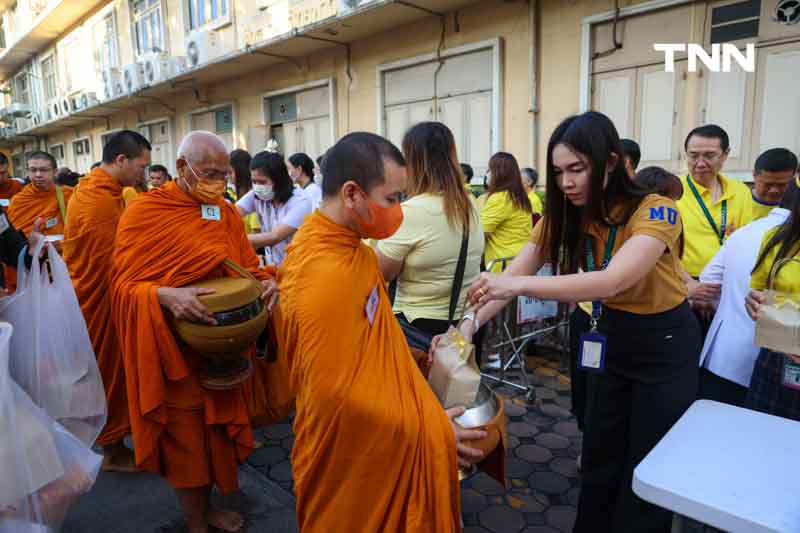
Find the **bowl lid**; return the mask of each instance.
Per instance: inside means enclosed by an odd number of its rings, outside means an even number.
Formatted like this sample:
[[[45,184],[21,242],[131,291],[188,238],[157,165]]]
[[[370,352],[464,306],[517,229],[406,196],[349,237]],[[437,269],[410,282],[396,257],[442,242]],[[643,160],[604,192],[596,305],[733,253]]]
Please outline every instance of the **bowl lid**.
[[[227,311],[245,306],[260,298],[262,290],[259,284],[250,279],[228,277],[224,278],[217,278],[203,281],[189,285],[188,287],[199,288],[209,288],[215,291],[213,294],[201,295],[197,298],[210,309],[209,310],[215,313],[223,311]]]

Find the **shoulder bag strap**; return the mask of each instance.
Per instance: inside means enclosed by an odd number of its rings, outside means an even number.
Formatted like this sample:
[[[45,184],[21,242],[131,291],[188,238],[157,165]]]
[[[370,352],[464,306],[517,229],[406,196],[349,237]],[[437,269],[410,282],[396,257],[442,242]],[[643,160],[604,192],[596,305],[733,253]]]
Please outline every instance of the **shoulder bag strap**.
[[[452,322],[455,314],[456,308],[460,299],[460,295],[463,283],[468,248],[469,236],[469,228],[464,225],[460,251],[452,286],[449,310],[449,316],[448,321]]]

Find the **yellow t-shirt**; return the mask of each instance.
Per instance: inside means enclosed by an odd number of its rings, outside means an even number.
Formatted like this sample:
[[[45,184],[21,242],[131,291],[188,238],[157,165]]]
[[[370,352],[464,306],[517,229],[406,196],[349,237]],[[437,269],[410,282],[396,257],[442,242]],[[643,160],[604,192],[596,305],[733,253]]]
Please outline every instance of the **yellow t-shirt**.
[[[696,278],[721,247],[719,236],[711,226],[688,184],[687,176],[682,176],[681,181],[684,191],[682,198],[677,202],[685,232],[685,246],[683,258],[683,266],[690,275]],[[695,186],[715,222],[717,229],[721,230],[722,208],[723,201],[727,201],[726,237],[734,230],[742,227],[751,221],[752,201],[751,191],[747,185],[719,174],[723,192],[715,204],[711,202],[712,192],[693,180]]]
[[[543,205],[540,197],[533,190],[527,194],[532,207],[533,213],[540,215],[543,213]]]
[[[410,198],[402,204],[404,219],[395,235],[377,243],[376,249],[384,256],[395,261],[403,261],[403,267],[398,279],[394,308],[395,313],[403,313],[409,322],[421,318],[440,320],[448,319],[453,280],[459,256],[463,235],[461,228],[455,230],[450,227],[445,216],[442,194],[422,194]],[[460,318],[469,286],[480,275],[480,260],[484,247],[484,235],[475,209],[475,216],[470,227],[463,282],[454,320]]]
[[[794,253],[789,256],[797,259],[797,261],[788,262],[778,269],[777,273],[774,279],[773,289],[778,291],[791,293],[800,294],[800,258],[800,244],[795,247]],[[769,277],[781,245],[779,244],[772,247],[765,258],[752,273],[750,286],[754,289],[763,291],[768,288]],[[775,228],[765,234],[758,256],[760,258],[767,244],[777,232],[779,228]]]
[[[520,252],[530,238],[532,230],[532,214],[526,210],[515,207],[512,202],[510,193],[503,191],[490,195],[481,211],[481,221],[485,232],[489,235],[486,242],[485,255],[485,263],[488,267],[491,261],[501,258],[513,258]],[[501,263],[492,268],[492,272],[499,272],[503,269]]]
[[[771,212],[774,208],[779,207],[779,204],[770,204],[764,203],[759,200],[753,195],[751,193],[751,212],[750,219],[747,223],[757,220],[766,216]]]
[[[667,248],[652,270],[635,285],[603,302],[607,307],[638,314],[656,314],[675,308],[687,299],[687,288],[681,276],[680,251],[680,239],[682,227],[681,217],[674,200],[655,194],[650,194],[644,198],[624,226],[618,227],[612,257],[631,238],[636,235],[645,235],[653,237],[665,243]],[[594,222],[586,229],[586,233],[592,236],[594,261],[596,265],[602,264],[605,246],[610,234],[610,227]],[[549,249],[543,238],[545,217],[538,223],[530,240],[545,252]],[[591,303],[587,312],[591,314]]]

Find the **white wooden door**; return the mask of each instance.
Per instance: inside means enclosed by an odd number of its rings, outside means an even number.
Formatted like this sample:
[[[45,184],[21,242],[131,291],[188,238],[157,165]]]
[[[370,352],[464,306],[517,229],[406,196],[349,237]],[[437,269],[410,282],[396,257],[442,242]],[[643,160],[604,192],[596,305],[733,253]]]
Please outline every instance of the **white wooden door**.
[[[595,75],[593,79],[593,109],[606,115],[612,120],[621,138],[634,138],[634,130],[636,103],[636,83],[637,79],[635,68],[619,71]]]
[[[674,73],[664,72],[663,65],[640,68],[637,72],[637,102],[636,131],[642,155],[640,168],[653,165],[660,166],[677,173],[681,172],[680,163],[682,147],[680,111],[685,100],[686,86],[686,61],[676,61]]]
[[[756,131],[758,136],[754,143],[760,153],[768,149],[778,147],[786,148],[796,153],[800,150],[800,100],[797,96],[798,73],[800,73],[800,43],[760,49],[757,70],[756,120],[758,125]]]

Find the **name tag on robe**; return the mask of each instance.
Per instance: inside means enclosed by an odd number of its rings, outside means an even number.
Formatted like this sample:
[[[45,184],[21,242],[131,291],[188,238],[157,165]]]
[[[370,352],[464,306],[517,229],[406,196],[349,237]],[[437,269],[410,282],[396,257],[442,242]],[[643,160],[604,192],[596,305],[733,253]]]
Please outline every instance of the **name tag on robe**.
[[[217,221],[221,220],[221,211],[219,206],[215,205],[203,204],[201,207],[201,216],[203,220],[208,220]]]
[[[375,317],[379,302],[379,295],[377,287],[374,287],[369,296],[366,303],[365,310],[370,325],[373,325]]]
[[[56,217],[52,217],[54,218],[48,219],[45,223],[45,229],[50,229],[54,227],[58,224],[58,218]]]
[[[782,378],[783,386],[800,391],[800,365],[789,361],[787,356],[785,359]]]
[[[1,234],[7,230],[10,226],[10,225],[5,214],[0,214],[0,234]]]
[[[0,199],[0,206],[4,207],[8,207],[10,204],[10,199]]]

